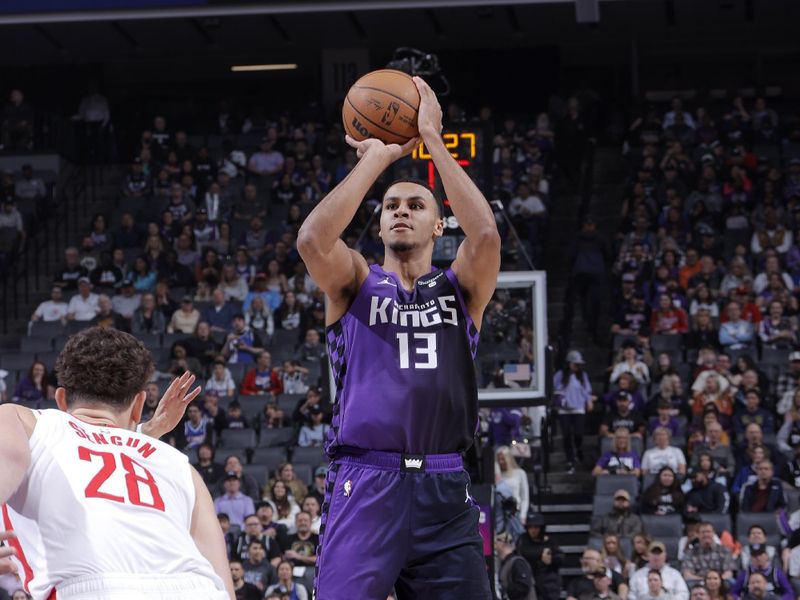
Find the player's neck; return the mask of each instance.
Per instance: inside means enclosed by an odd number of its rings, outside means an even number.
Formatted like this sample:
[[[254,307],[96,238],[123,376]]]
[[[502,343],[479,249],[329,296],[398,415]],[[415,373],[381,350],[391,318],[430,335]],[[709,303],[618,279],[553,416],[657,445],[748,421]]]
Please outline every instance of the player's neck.
[[[388,248],[383,266],[383,271],[395,273],[406,290],[412,290],[417,279],[431,272],[432,266],[432,252],[416,253],[412,251],[400,253],[395,253]]]
[[[118,414],[111,411],[87,408],[85,407],[79,407],[69,411],[72,416],[86,423],[101,426],[108,426],[133,430],[136,424],[132,422],[129,414]]]

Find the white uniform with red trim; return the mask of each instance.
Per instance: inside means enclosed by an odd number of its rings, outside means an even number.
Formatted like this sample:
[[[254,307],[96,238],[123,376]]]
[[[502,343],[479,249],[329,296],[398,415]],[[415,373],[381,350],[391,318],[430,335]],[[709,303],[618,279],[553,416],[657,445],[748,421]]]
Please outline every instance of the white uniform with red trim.
[[[15,530],[20,575],[33,599],[64,598],[227,598],[222,582],[189,535],[195,495],[188,458],[167,444],[132,431],[88,424],[55,409],[34,412],[38,420],[30,440],[31,462],[23,483],[2,509],[5,528]]]

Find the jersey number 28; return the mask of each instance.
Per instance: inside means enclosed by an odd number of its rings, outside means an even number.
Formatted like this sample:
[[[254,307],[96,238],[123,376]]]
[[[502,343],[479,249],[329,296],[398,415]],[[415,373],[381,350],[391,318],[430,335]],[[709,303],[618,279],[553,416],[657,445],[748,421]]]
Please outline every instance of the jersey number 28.
[[[125,454],[119,456],[122,467],[125,472],[125,480],[127,491],[127,502],[133,505],[164,511],[165,506],[157,485],[151,473],[143,466]],[[93,463],[93,457],[99,457],[102,461],[102,467],[85,488],[85,497],[90,498],[99,498],[121,503],[126,503],[125,497],[109,493],[100,489],[116,470],[117,466],[116,456],[112,453],[92,450],[82,446],[78,448],[79,459]],[[148,488],[152,499],[152,504],[142,500],[140,489],[141,484]],[[137,467],[144,475],[136,472]]]

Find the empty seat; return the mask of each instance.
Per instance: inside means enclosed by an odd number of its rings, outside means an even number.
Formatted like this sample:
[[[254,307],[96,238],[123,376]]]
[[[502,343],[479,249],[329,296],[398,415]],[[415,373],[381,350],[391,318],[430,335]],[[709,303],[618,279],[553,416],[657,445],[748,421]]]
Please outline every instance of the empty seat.
[[[762,350],[762,357],[760,362],[766,365],[776,365],[783,367],[787,364],[790,351],[786,350],[764,347]]]
[[[313,471],[320,465],[314,465],[312,468],[312,465],[306,463],[294,462],[293,465],[293,469],[295,473],[296,478],[302,481],[307,485],[311,484],[313,480]]]
[[[252,464],[248,465],[243,465],[243,471],[244,475],[252,476],[258,483],[260,487],[264,486],[267,482],[269,478],[269,467],[264,464]]]
[[[26,337],[21,339],[20,346],[21,353],[29,353],[50,352],[53,350],[52,339],[50,338]]]
[[[298,402],[305,397],[305,395],[295,394],[283,394],[278,397],[278,405],[285,415],[290,418]]]
[[[291,445],[295,438],[295,430],[291,427],[283,427],[285,428],[273,429],[261,429],[259,437],[258,447],[285,447]]]
[[[59,321],[45,322],[44,320],[31,323],[30,336],[39,338],[52,339],[64,334],[66,330],[64,325]]]
[[[682,535],[683,529],[683,525],[681,516],[677,514],[672,514],[668,515],[641,515],[641,518],[645,532],[652,538],[657,539],[678,535]]]
[[[624,489],[630,493],[632,499],[637,498],[639,491],[639,483],[637,478],[629,475],[601,475],[596,478],[595,495],[612,495],[619,489]]]
[[[613,496],[609,495],[595,495],[593,498],[592,516],[602,517],[608,514],[613,507]]]
[[[321,464],[327,464],[328,459],[321,447],[297,447],[292,450],[292,463],[305,463],[311,465],[315,468]]]
[[[152,333],[148,332],[142,332],[135,335],[148,349],[152,349],[161,348],[162,345],[161,340],[161,334]]]
[[[239,430],[235,429],[227,429],[222,432],[220,447],[224,449],[243,448],[253,448],[255,445],[255,435],[253,429],[243,429]]]
[[[34,354],[27,354],[19,352],[0,355],[0,367],[10,371],[11,370],[29,370],[35,359]]]
[[[682,336],[678,335],[653,335],[651,338],[651,343],[654,353],[666,352],[670,354],[682,354]]]
[[[47,351],[49,352],[37,352],[37,360],[38,360],[45,364],[48,371],[52,371],[54,369],[56,360],[59,354],[58,352]]]
[[[279,465],[287,460],[285,448],[256,448],[253,454],[251,463],[265,465],[269,468],[270,473],[276,469]]]

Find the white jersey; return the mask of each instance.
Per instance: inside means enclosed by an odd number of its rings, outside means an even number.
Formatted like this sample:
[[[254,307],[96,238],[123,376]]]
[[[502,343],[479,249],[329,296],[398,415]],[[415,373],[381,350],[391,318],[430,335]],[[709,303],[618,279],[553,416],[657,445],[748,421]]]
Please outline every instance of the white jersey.
[[[29,593],[37,600],[56,597],[55,590],[71,580],[99,575],[160,575],[183,574],[209,578],[217,589],[224,590],[224,584],[198,549],[189,533],[195,500],[194,486],[187,457],[167,444],[132,431],[85,423],[61,410],[33,411],[38,420],[30,440],[31,464],[20,487],[2,508],[3,525],[17,534],[19,572]]]

